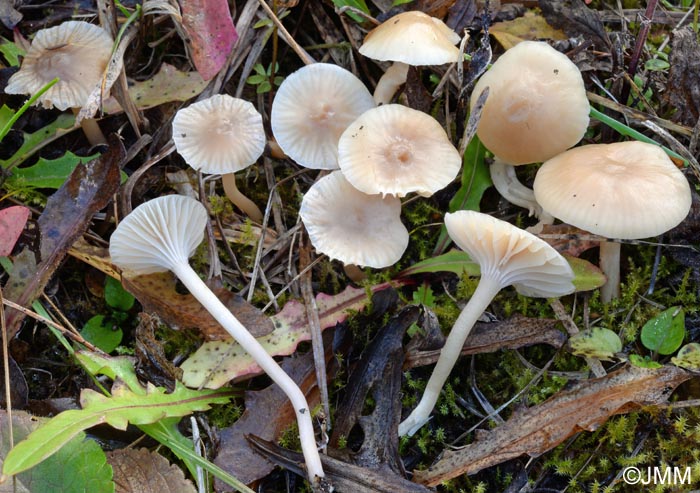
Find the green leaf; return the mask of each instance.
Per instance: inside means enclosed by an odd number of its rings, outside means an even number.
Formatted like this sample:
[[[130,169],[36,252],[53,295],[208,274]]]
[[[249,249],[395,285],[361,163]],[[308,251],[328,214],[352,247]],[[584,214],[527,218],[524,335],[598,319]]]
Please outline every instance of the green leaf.
[[[20,164],[37,151],[57,137],[63,135],[64,131],[73,127],[74,123],[74,116],[69,113],[61,113],[55,121],[40,129],[30,134],[25,132],[23,136],[24,140],[23,144],[17,152],[11,157],[5,160],[0,160],[0,167],[7,169],[16,166]]]
[[[87,341],[93,344],[106,353],[112,352],[120,344],[123,337],[123,331],[119,328],[115,330],[106,323],[104,315],[96,315],[89,319],[84,326],[80,333]]]
[[[648,356],[643,357],[634,353],[629,356],[629,360],[632,365],[643,368],[647,368],[652,369],[661,368],[663,365],[653,360]]]
[[[271,86],[268,80],[265,80],[257,86],[256,92],[257,94],[261,94],[269,92],[271,90]]]
[[[700,371],[700,344],[696,343],[689,343],[682,347],[679,351],[676,357],[672,357],[671,360],[674,365],[693,371]]]
[[[430,286],[426,283],[422,284],[424,285],[419,286],[417,290],[413,292],[412,296],[413,302],[417,304],[421,304],[430,307],[435,307],[435,298],[432,290]]]
[[[261,75],[252,75],[246,79],[246,83],[253,85],[257,85],[262,83],[266,81],[267,80],[267,76],[265,74]]]
[[[353,7],[367,14],[370,13],[368,8],[364,0],[333,0],[333,4],[334,4],[336,8],[341,8],[347,6]],[[360,23],[364,22],[364,19],[358,15],[352,12],[348,11],[347,15],[356,22]]]
[[[599,268],[590,262],[579,258],[568,255],[563,255],[564,257],[570,265],[575,275],[573,282],[577,292],[594,290],[602,286],[606,281],[606,277]]]
[[[134,367],[133,359],[125,356],[109,356],[101,355],[92,351],[78,350],[73,354],[91,375],[104,375],[113,380],[119,379],[123,381],[132,392],[141,395],[146,395],[146,389],[143,388],[138,379]]]
[[[126,311],[130,310],[133,306],[135,301],[135,297],[125,290],[119,281],[107,275],[105,283],[105,302],[111,307],[119,310]]]
[[[60,188],[69,176],[79,164],[83,164],[99,157],[100,153],[85,157],[78,156],[68,150],[62,157],[51,160],[40,158],[36,164],[32,166],[24,168],[14,168],[11,175],[8,179],[8,183],[16,187],[44,188],[55,189]]]
[[[64,411],[33,432],[23,441],[16,445],[7,456],[3,464],[3,474],[16,474],[33,467],[59,450],[71,439],[84,430],[99,424],[106,423],[118,429],[124,430],[129,423],[140,425],[154,423],[167,417],[184,416],[193,412],[207,410],[211,404],[228,402],[232,394],[225,392],[188,389],[176,381],[176,389],[171,393],[166,393],[165,389],[148,384],[145,395],[140,395],[131,391],[124,385],[115,384],[112,397],[107,397],[89,389],[84,389],[81,393],[81,404],[84,409]]]
[[[397,276],[399,278],[422,273],[451,272],[460,276],[465,273],[470,276],[476,276],[480,275],[480,269],[478,264],[472,262],[468,254],[462,251],[454,249],[438,256],[421,261],[402,271]]]
[[[24,50],[12,42],[3,37],[0,37],[0,52],[4,57],[11,67],[19,67],[19,57],[25,54]]]
[[[472,210],[479,211],[479,205],[484,193],[492,184],[488,166],[485,161],[485,155],[486,149],[476,136],[468,143],[463,159],[463,168],[460,188],[449,202],[449,212],[455,212],[461,210]],[[443,224],[434,252],[439,255],[452,243]]]
[[[650,350],[662,355],[673,354],[681,345],[685,336],[685,323],[684,312],[681,307],[676,306],[668,309],[662,312],[647,322],[643,327],[641,333],[641,340],[644,346]]]
[[[572,336],[569,340],[569,346],[573,354],[580,356],[596,358],[604,360],[613,360],[616,353],[619,353],[622,349],[622,342],[618,335],[610,329],[599,327],[592,327],[594,328],[582,331]]]
[[[401,5],[413,2],[413,0],[394,0],[392,4],[392,7],[396,7]]]
[[[670,66],[669,62],[658,58],[648,59],[645,65],[645,69],[652,71],[662,71],[669,70]]]

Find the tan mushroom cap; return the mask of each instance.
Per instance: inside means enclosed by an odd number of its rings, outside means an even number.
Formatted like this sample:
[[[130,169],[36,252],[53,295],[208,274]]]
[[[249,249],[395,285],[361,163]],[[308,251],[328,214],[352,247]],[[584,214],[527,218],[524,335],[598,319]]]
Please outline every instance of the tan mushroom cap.
[[[375,28],[367,34],[359,51],[362,55],[376,60],[402,62],[413,66],[426,65],[440,65],[458,61],[460,57],[459,49],[455,46],[462,39],[442,21],[419,11],[409,11],[394,16]]]
[[[379,268],[390,266],[399,260],[407,247],[409,235],[400,218],[401,204],[399,198],[364,194],[350,185],[340,171],[335,171],[317,181],[304,196],[300,210],[300,215],[308,232],[310,239],[316,250],[344,263]]]
[[[402,197],[413,191],[427,197],[448,185],[456,176],[461,166],[461,157],[438,122],[429,115],[398,104],[388,104],[371,109],[354,121],[342,135],[339,142],[339,165],[345,176],[352,185],[367,194],[391,194]]]
[[[350,72],[336,65],[321,63],[316,63],[304,67],[289,75],[280,86],[273,102],[271,113],[271,127],[278,144],[287,155],[303,166],[315,169],[337,169],[338,143],[340,136],[350,123],[367,110],[375,106],[372,96],[362,82]]]
[[[477,134],[486,147],[505,163],[515,165],[544,161],[579,143],[589,124],[589,106],[583,80],[579,69],[567,57],[544,42],[524,41],[505,52],[479,80],[473,90],[471,100],[472,107],[481,93],[488,86],[490,90],[478,126]]]
[[[255,162],[264,151],[266,140],[262,117],[250,102],[224,94],[220,94],[192,104],[176,113],[172,124],[173,138],[177,151],[192,168],[211,174],[222,174],[233,173],[249,166]]]
[[[570,265],[557,251],[544,241],[528,232],[486,214],[473,211],[460,211],[445,214],[445,225],[452,240],[476,262],[480,265],[481,276],[499,280],[501,287],[513,285],[519,293],[532,297],[557,297],[572,293],[575,289],[572,283],[574,275]]]
[[[59,82],[42,95],[38,102],[46,108],[56,107],[61,110],[80,107],[86,103],[91,92],[102,81],[102,76],[110,58],[113,42],[109,34],[98,26],[82,21],[67,21],[57,26],[37,31],[22,63],[20,70],[11,77],[5,91],[9,94],[35,94],[43,87],[55,78],[60,78]]]
[[[679,224],[688,214],[692,201],[688,180],[659,146],[635,141],[617,143],[586,145],[569,150],[545,162],[538,172],[533,187],[537,200],[547,212],[567,223],[607,238],[632,239],[648,238],[662,234]]]

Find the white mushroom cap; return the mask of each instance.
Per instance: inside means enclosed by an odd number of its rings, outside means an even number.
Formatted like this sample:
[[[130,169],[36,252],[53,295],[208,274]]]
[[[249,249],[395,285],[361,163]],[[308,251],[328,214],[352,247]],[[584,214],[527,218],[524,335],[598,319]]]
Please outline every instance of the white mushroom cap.
[[[445,214],[445,225],[452,240],[476,262],[480,265],[481,278],[498,279],[501,287],[513,285],[520,294],[532,297],[557,297],[572,293],[575,289],[572,283],[574,275],[569,263],[551,246],[539,238],[506,222],[485,214],[473,211],[460,211]]]
[[[382,61],[396,61],[416,66],[423,65],[440,65],[458,61],[460,57],[459,49],[454,45],[460,42],[461,38],[442,21],[419,11],[408,11],[392,17],[368,33],[359,51],[363,56]]]
[[[271,127],[278,144],[287,155],[303,166],[315,169],[337,169],[338,152],[337,147],[340,136],[350,123],[367,110],[375,106],[372,96],[362,82],[350,72],[336,65],[321,63],[315,63],[304,67],[289,75],[280,86],[273,102],[271,113]]]
[[[340,171],[335,171],[317,181],[304,196],[300,210],[300,215],[308,232],[311,242],[318,251],[344,263],[379,268],[390,266],[399,260],[407,247],[409,235],[400,218],[401,204],[399,198],[364,194],[350,185]]]
[[[488,86],[490,90],[478,126],[477,134],[486,147],[505,163],[515,165],[544,161],[570,148],[581,140],[589,124],[589,106],[583,81],[580,71],[566,56],[543,42],[523,41],[505,52],[479,80],[473,90],[471,100],[472,108],[483,90]]]
[[[187,264],[188,259],[194,252],[197,246],[202,242],[208,215],[204,206],[196,200],[181,195],[168,195],[151,200],[140,205],[123,219],[111,237],[109,250],[112,262],[119,267],[139,275],[172,270],[176,264]]]
[[[11,77],[5,91],[9,94],[34,94],[55,78],[60,78],[59,82],[42,95],[38,102],[46,108],[56,107],[61,110],[80,107],[86,103],[91,92],[101,82],[102,76],[110,58],[113,42],[109,34],[98,26],[82,21],[67,21],[57,26],[37,31],[22,63],[20,70]]]
[[[266,140],[262,117],[250,102],[224,94],[220,94],[192,104],[176,113],[172,125],[173,140],[178,152],[191,167],[204,173],[217,174],[233,173],[249,166],[255,162],[264,151]]]
[[[389,104],[374,108],[364,113],[348,127],[339,140],[339,165],[345,176],[353,186],[368,194],[392,194],[401,197],[413,191],[428,197],[448,185],[456,176],[461,166],[460,155],[450,141],[445,131],[435,119],[424,113],[398,104]]]
[[[688,180],[659,146],[635,141],[617,143],[586,145],[569,150],[545,162],[538,172],[533,187],[537,200],[547,212],[567,223],[607,238],[632,239],[646,238],[659,235],[678,225],[688,214],[692,200]]]

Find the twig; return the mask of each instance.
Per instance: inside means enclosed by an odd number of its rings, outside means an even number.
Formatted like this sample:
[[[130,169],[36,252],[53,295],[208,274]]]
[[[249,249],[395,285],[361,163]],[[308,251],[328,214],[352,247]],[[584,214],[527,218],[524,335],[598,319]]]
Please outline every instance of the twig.
[[[0,286],[0,326],[2,334],[2,342],[4,377],[6,407],[8,430],[9,447],[13,449],[14,443],[13,428],[12,411],[11,392],[10,388],[9,345],[7,329],[5,321],[4,308],[4,297]]]
[[[298,44],[287,30],[279,19],[265,1],[266,0],[258,0],[260,4],[274,24],[276,25],[283,38],[295,52],[304,63],[304,64],[309,65],[315,63],[315,60]]]
[[[573,320],[567,312],[560,300],[555,299],[550,302],[550,305],[553,309],[558,320],[560,320],[564,325],[569,335],[574,335],[580,332]],[[602,377],[607,374],[603,366],[597,358],[587,357],[585,359],[588,365],[595,377]]]

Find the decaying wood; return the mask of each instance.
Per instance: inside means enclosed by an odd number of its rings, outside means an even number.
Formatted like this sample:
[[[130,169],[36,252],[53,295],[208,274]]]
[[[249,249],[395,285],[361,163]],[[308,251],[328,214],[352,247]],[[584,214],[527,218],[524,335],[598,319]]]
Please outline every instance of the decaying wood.
[[[678,367],[668,365],[658,369],[646,369],[633,366],[627,366],[604,377],[579,382],[561,391],[545,402],[521,412],[516,412],[506,423],[491,431],[483,432],[475,442],[459,450],[446,452],[440,460],[425,471],[415,471],[414,481],[429,486],[434,486],[444,481],[463,474],[472,474],[521,455],[538,456],[555,447],[574,434],[583,431],[593,431],[605,422],[610,416],[627,413],[645,406],[663,404],[678,385],[692,377],[690,373]]]

